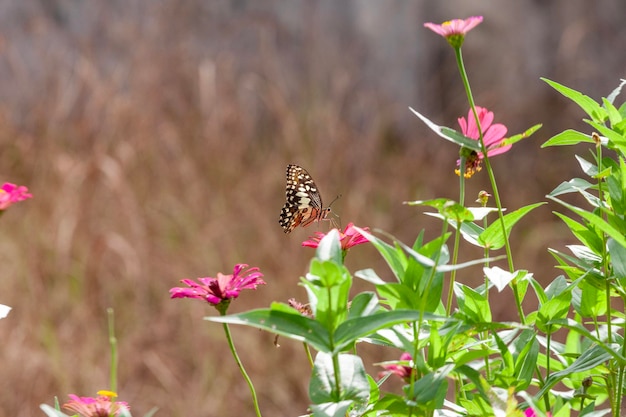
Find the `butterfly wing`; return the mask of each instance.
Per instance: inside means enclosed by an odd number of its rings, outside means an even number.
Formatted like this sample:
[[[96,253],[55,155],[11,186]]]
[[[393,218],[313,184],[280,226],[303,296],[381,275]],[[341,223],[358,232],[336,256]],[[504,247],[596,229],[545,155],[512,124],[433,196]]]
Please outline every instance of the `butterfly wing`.
[[[300,166],[291,164],[287,168],[286,175],[287,179],[286,192],[286,202],[281,211],[279,222],[283,228],[285,233],[289,233],[296,227],[300,225],[304,227],[317,220],[318,221],[325,218],[327,211],[323,207],[321,197],[316,185],[308,172]]]

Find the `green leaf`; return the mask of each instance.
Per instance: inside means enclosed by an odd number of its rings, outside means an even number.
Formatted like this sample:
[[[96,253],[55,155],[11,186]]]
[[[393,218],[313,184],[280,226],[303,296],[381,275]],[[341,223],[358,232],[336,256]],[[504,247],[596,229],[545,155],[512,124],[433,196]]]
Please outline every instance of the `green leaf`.
[[[588,124],[596,129],[600,134],[608,139],[609,143],[608,144],[610,149],[613,145],[621,150],[622,153],[624,153],[624,149],[626,146],[626,139],[623,135],[604,125],[603,124],[587,120],[583,120]]]
[[[350,400],[360,404],[367,404],[369,397],[370,387],[361,357],[349,354],[339,354],[337,358],[339,376],[339,393],[336,389],[335,371],[332,356],[323,352],[319,352],[315,360],[312,377],[309,386],[309,395],[313,404],[320,404],[345,400]]]
[[[520,280],[529,275],[528,271],[522,270],[516,271],[512,273],[501,268],[497,266],[491,268],[487,267],[483,268],[483,271],[485,275],[489,280],[498,290],[500,292],[507,287],[509,283],[516,279]]]
[[[592,225],[598,229],[602,231],[612,238],[618,243],[626,248],[626,238],[617,230],[612,226],[597,215],[593,213],[588,212],[554,197],[548,195],[547,197],[552,200],[566,207],[582,217],[586,220]]]
[[[272,309],[262,309],[252,310],[239,314],[214,317],[205,317],[205,320],[223,323],[244,325],[261,329],[289,338],[307,343],[314,347],[317,351],[326,352],[331,352],[329,333],[323,325],[312,319],[302,316],[291,308],[292,312],[283,311],[283,309],[291,309],[287,306],[282,307],[275,303]]]
[[[587,113],[592,119],[602,122],[606,119],[606,111],[593,99],[577,91],[545,78],[541,78],[541,79],[563,95],[573,101]]]
[[[482,323],[491,322],[492,316],[488,300],[482,295],[469,287],[457,282],[456,281],[454,289],[459,305],[459,312],[470,319],[471,323]]]
[[[589,349],[585,350],[571,365],[561,371],[553,373],[545,380],[545,384],[539,392],[536,397],[541,398],[544,394],[561,380],[566,377],[573,374],[589,370],[601,365],[611,359],[611,355],[606,352],[600,346],[596,345]]]
[[[529,137],[538,130],[542,127],[542,124],[536,124],[522,133],[521,134],[517,134],[508,138],[507,138],[501,142],[501,146],[513,145],[514,144],[520,141]]]
[[[432,130],[441,137],[458,145],[475,151],[480,152],[481,150],[479,141],[467,137],[447,127],[443,126],[439,126],[432,122],[427,118],[419,113],[415,110],[410,107],[408,108],[419,118]]]
[[[558,187],[553,190],[549,195],[554,196],[558,196],[562,194],[577,192],[577,193],[586,190],[586,189],[594,187],[594,185],[587,181],[579,178],[575,178],[569,181],[561,183]]]
[[[500,220],[499,219],[494,221],[480,236],[479,241],[484,247],[496,250],[502,248],[505,243],[505,236],[503,232]],[[504,215],[504,220],[506,235],[508,237],[513,226],[527,214],[534,209],[546,203],[542,202],[526,206],[508,214]]]
[[[526,343],[518,356],[517,356],[515,364],[515,375],[518,382],[516,386],[516,390],[522,390],[527,388],[531,383],[537,364],[537,360],[539,353],[539,344],[534,334],[533,334],[531,340]]]
[[[334,353],[339,352],[359,339],[359,338],[367,336],[381,329],[387,328],[400,323],[411,322],[421,319],[442,322],[446,321],[446,317],[436,315],[427,313],[421,313],[415,310],[391,310],[364,317],[355,318],[344,321],[337,329],[334,336],[335,346]]]
[[[333,229],[323,237],[319,243],[316,252],[316,256],[319,260],[324,261],[330,261],[336,264],[343,264],[343,256],[341,248],[340,238],[339,233],[336,229]]]
[[[602,252],[603,243],[601,237],[592,229],[562,214],[557,212],[553,212],[557,217],[561,218],[576,238],[587,247],[595,253],[598,254]]]
[[[616,98],[620,93],[622,89],[622,87],[626,84],[626,80],[622,79],[620,84],[608,95],[607,100],[608,102],[612,104],[614,103]]]
[[[370,268],[357,271],[354,275],[359,278],[364,280],[374,285],[382,285],[386,284],[386,281],[382,280],[374,270]]]
[[[571,292],[564,292],[558,296],[548,300],[546,303],[542,304],[537,313],[536,325],[539,330],[547,334],[553,333],[559,329],[559,326],[552,323],[556,320],[561,319],[566,317],[571,304]]]
[[[591,135],[586,135],[580,132],[570,129],[562,132],[554,136],[544,143],[541,148],[552,146],[566,146],[575,145],[579,143],[594,143],[594,141],[591,137]]]
[[[427,374],[414,383],[412,397],[416,404],[418,404],[426,410],[434,410],[442,407],[448,387],[447,380],[447,375],[454,370],[454,364],[449,364],[440,368],[433,372]]]
[[[337,264],[331,261],[321,261],[314,257],[311,262],[310,271],[302,281],[309,298],[309,304],[316,321],[324,325],[330,333],[347,317],[347,308],[352,281],[348,270],[341,264]]]
[[[605,291],[597,289],[596,287],[585,281],[581,281],[576,289],[572,291],[573,300],[572,304],[577,313],[584,317],[588,317],[595,318],[605,314],[607,310],[606,298]]]
[[[376,248],[387,263],[399,282],[402,278],[408,262],[408,260],[402,249],[397,246],[392,246],[368,232],[362,229],[354,227],[355,229],[371,243]]]
[[[352,404],[352,401],[340,401],[338,402],[332,402],[328,403],[318,404],[311,405],[311,409],[314,417],[346,417],[348,410]]]
[[[619,112],[617,108],[608,100],[604,98],[601,100],[603,101],[603,105],[608,114],[609,120],[611,126],[615,126],[617,124],[622,121],[622,117]]]
[[[423,205],[437,209],[441,216],[446,219],[453,219],[460,222],[469,221],[473,221],[474,217],[471,211],[466,208],[462,205],[452,200],[444,198],[439,198],[439,199],[411,201],[404,203],[411,206],[418,205]]]
[[[616,349],[620,348],[614,344],[613,347],[609,345],[603,340],[598,337],[595,333],[590,331],[580,322],[570,319],[560,319],[553,322],[562,327],[564,327],[574,331],[593,342],[601,349],[608,353],[613,359],[622,364],[626,363],[626,358]]]
[[[618,243],[613,239],[608,239],[607,243],[607,247],[611,258],[611,264],[613,268],[613,273],[619,278],[626,278],[626,248]]]
[[[365,316],[371,315],[375,313],[380,309],[377,297],[375,293],[371,292],[364,292],[357,294],[353,299],[350,304],[348,315],[348,319]]]

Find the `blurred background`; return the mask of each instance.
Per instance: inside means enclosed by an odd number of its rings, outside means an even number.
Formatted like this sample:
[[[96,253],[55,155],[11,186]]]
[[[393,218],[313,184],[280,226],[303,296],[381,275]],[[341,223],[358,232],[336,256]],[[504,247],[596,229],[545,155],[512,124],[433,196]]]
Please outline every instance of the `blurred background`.
[[[119,392],[137,417],[158,406],[157,416],[253,416],[249,392],[229,353],[221,326],[201,320],[218,312],[198,301],[169,299],[168,290],[184,278],[230,273],[235,263],[247,263],[262,269],[268,285],[244,293],[230,307],[232,313],[306,296],[297,284],[314,252],[299,245],[316,230],[328,230],[325,224],[284,234],[277,221],[284,199],[286,164],[299,163],[313,175],[327,203],[339,193],[343,195],[332,207],[342,221],[384,230],[411,244],[422,228],[432,240],[441,226],[402,201],[443,197],[458,199],[458,179],[453,172],[459,149],[431,133],[408,109],[410,105],[437,123],[454,127],[468,109],[451,47],[422,24],[483,14],[485,21],[468,35],[463,51],[477,104],[490,108],[513,135],[541,122],[543,129],[493,161],[504,206],[511,210],[539,201],[561,182],[582,175],[572,155],[587,154],[586,148],[539,148],[551,136],[569,127],[591,133],[581,121],[585,114],[539,79],[543,76],[583,92],[597,100],[609,94],[626,75],[626,3],[620,0],[597,3],[579,0],[509,2],[504,8],[499,0],[415,1],[294,1],[112,0],[96,2],[73,0],[4,0],[0,5],[0,180],[28,186],[35,198],[10,209],[0,221],[0,302],[14,307],[7,319],[0,321],[0,416],[40,416],[39,403],[65,402],[69,393],[88,396],[108,387],[109,355],[106,308],[113,307],[120,353]],[[257,386],[261,408],[265,416],[296,416],[306,412],[309,369],[301,345],[282,338],[275,348],[272,335],[250,328],[233,328],[236,345]],[[560,208],[548,203],[515,226],[512,245],[517,269],[529,269],[545,285],[558,275],[547,248],[562,249],[574,240],[550,212]],[[351,250],[346,263],[352,271],[373,266],[382,278],[393,279],[374,248],[364,245]],[[510,292],[494,293],[494,320],[515,319]],[[373,362],[396,359],[400,353],[363,346],[369,372],[378,373]],[[482,189],[491,191],[485,171],[468,181],[468,202]],[[458,280],[475,286],[483,279],[479,269],[462,271]],[[463,244],[463,260],[480,257],[480,251]],[[372,290],[367,284],[356,282],[356,290]],[[526,301],[531,309],[536,302],[530,295]],[[391,380],[386,389],[399,389]]]

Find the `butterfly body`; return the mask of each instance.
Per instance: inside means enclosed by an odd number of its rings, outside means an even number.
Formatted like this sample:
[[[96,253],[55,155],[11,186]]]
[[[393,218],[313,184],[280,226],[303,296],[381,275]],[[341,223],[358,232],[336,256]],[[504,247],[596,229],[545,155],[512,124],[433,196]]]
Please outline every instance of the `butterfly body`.
[[[286,201],[281,211],[279,222],[285,233],[289,233],[298,226],[305,227],[316,221],[324,220],[330,211],[330,208],[324,208],[321,197],[316,185],[308,172],[298,165],[291,164],[287,166],[286,176],[287,180],[286,191]]]

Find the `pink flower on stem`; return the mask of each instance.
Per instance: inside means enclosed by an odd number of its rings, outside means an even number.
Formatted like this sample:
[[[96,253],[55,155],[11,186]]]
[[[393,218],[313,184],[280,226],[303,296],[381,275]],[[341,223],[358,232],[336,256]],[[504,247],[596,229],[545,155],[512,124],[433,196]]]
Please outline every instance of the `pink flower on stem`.
[[[411,355],[408,353],[403,353],[400,357],[398,363],[385,364],[381,365],[385,370],[379,374],[379,379],[389,374],[394,374],[402,378],[407,382],[410,380],[411,375],[415,370],[410,366],[412,359]]]
[[[476,106],[476,110],[480,124],[480,127],[483,133],[483,141],[489,157],[504,153],[511,149],[512,145],[505,145],[503,142],[508,129],[502,124],[493,124],[494,116],[493,112],[489,111],[485,108]],[[480,140],[479,132],[474,115],[470,108],[467,120],[463,117],[458,119],[463,135],[475,140]],[[477,172],[481,170],[481,162],[484,156],[481,152],[470,151],[466,156],[466,160],[464,174],[467,179]],[[457,167],[461,162],[457,161]],[[459,169],[456,173],[459,174]]]
[[[356,230],[353,223],[349,223],[346,227],[343,232],[339,231],[341,247],[344,252],[356,245],[369,242],[368,240]],[[315,232],[315,236],[309,237],[309,240],[304,241],[301,245],[306,247],[317,248],[320,242],[325,236],[327,234],[320,232]],[[369,228],[366,227],[362,229],[369,232]]]
[[[465,35],[472,29],[482,22],[483,18],[482,16],[474,16],[466,19],[455,19],[438,24],[436,24],[429,22],[424,24],[424,26],[447,39],[450,44],[455,48],[459,48],[462,46]]]
[[[524,416],[527,417],[537,417],[537,413],[531,408],[529,408],[524,411]],[[547,412],[546,415],[547,417],[551,417],[552,416],[550,412]]]
[[[124,410],[130,410],[126,402],[115,402],[111,399],[117,396],[113,393],[108,391],[100,391],[99,396],[95,398],[91,397],[80,397],[73,394],[69,394],[70,400],[62,406],[63,408],[79,414],[84,417],[116,417]]]
[[[257,285],[266,284],[262,279],[263,274],[259,272],[259,267],[248,268],[248,264],[238,264],[234,267],[232,275],[225,275],[218,273],[217,278],[209,277],[197,278],[197,282],[190,279],[184,279],[180,281],[185,284],[190,288],[185,288],[177,287],[170,289],[170,294],[171,298],[193,298],[203,300],[215,306],[221,312],[225,312],[218,306],[227,307],[231,300],[238,297],[242,289],[256,289]]]
[[[11,183],[4,183],[0,188],[0,211],[5,210],[13,204],[33,197],[28,192],[27,187],[23,186],[17,186]]]

